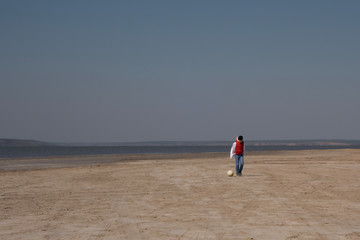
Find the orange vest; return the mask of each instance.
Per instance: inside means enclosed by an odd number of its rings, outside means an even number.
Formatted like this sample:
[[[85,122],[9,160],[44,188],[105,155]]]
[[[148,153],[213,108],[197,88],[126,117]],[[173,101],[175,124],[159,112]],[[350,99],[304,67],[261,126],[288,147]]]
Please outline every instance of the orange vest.
[[[236,145],[234,153],[237,155],[243,155],[244,149],[244,144],[243,140],[242,142],[239,142],[237,139],[236,141]]]

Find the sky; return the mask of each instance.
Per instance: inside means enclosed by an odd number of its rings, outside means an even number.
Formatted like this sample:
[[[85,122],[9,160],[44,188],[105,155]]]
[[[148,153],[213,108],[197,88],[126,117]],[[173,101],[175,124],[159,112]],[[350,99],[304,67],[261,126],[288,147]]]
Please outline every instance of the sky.
[[[360,139],[360,1],[339,0],[267,1],[194,0],[170,1],[166,0],[96,1],[15,1],[1,0],[0,8],[0,138],[14,138],[58,142],[105,142],[231,140],[242,134],[246,140]]]

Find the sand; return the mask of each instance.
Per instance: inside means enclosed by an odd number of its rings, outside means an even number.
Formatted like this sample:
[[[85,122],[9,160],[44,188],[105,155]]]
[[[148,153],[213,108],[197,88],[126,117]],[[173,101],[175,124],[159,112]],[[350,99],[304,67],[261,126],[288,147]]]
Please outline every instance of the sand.
[[[135,161],[136,157],[131,160],[101,164],[91,163],[90,165],[55,168],[32,169],[24,171],[11,169],[9,164],[0,171],[0,239],[8,240],[31,239],[82,239],[86,240],[105,239],[277,239],[360,239],[360,150],[313,150],[309,151],[290,151],[249,153],[245,158],[243,177],[227,177],[227,171],[234,168],[234,160],[230,160],[227,154],[162,155],[164,156],[142,155],[142,160]],[[96,159],[110,158],[110,156],[103,156]]]

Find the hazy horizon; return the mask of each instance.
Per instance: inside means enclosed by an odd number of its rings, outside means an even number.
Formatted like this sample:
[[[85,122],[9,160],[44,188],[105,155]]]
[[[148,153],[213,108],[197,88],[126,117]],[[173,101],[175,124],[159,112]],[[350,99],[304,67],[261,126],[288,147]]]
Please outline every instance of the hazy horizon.
[[[3,141],[32,141],[53,144],[62,144],[66,145],[79,144],[81,145],[92,144],[98,145],[103,144],[140,144],[165,143],[163,144],[177,143],[181,144],[182,143],[231,143],[235,141],[235,139],[219,140],[168,140],[170,141],[165,140],[155,141],[157,140],[141,141],[119,141],[107,142],[103,141],[97,142],[85,141],[81,142],[63,141],[65,142],[57,141],[47,141],[36,139],[30,139],[8,138],[0,138],[0,144],[2,140]],[[277,142],[282,143],[280,142],[287,143],[297,142],[320,143],[337,143],[356,142],[360,142],[360,139],[245,139],[243,140],[249,143],[260,143],[273,142],[273,143]]]
[[[41,1],[11,1],[5,0],[0,2],[1,53],[0,58],[0,138],[21,139],[31,139],[50,142],[129,142],[164,141],[231,141],[241,134],[248,140],[340,139],[360,140],[360,67],[360,1],[354,1],[172,1],[61,1],[57,2]]]

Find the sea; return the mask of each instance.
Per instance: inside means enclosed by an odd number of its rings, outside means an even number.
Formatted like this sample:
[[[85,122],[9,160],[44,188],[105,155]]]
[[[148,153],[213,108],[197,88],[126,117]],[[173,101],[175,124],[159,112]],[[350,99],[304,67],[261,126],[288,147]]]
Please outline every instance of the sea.
[[[39,146],[0,146],[0,159],[29,158],[54,157],[69,156],[88,156],[120,154],[169,154],[192,153],[213,153],[230,152],[232,142],[221,141],[221,142],[154,142],[118,145],[114,146],[104,145],[106,146],[96,145],[77,145],[67,146],[61,145]],[[246,142],[246,152],[264,151],[299,150],[328,149],[360,149],[360,141],[356,140],[335,140],[328,141],[321,140],[317,141],[250,141]]]

